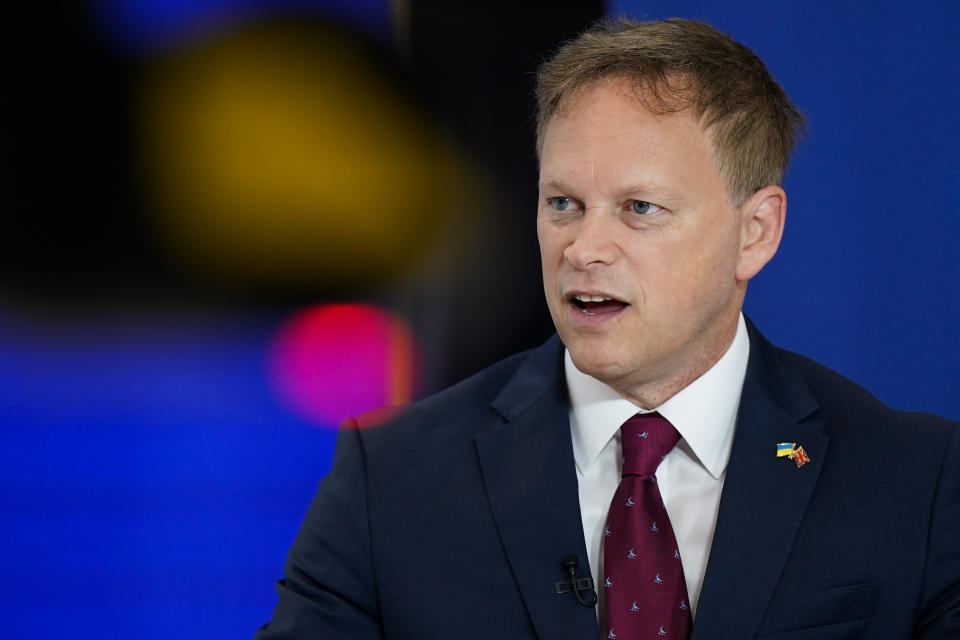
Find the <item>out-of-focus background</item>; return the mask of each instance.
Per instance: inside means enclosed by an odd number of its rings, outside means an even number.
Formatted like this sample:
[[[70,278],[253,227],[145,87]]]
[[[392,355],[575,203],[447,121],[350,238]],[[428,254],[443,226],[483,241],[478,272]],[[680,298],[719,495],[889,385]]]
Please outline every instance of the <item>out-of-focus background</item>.
[[[427,395],[514,351],[539,344],[553,330],[542,297],[535,230],[536,170],[532,128],[532,73],[547,53],[603,15],[703,18],[756,50],[810,120],[810,134],[796,154],[786,185],[791,201],[781,253],[751,285],[746,310],[773,342],[814,357],[870,388],[887,404],[960,418],[960,205],[958,201],[958,8],[947,2],[802,3],[612,2],[453,3],[429,0],[116,0],[58,2],[34,2],[7,18],[7,180],[0,250],[0,603],[4,638],[248,638],[270,615],[284,556],[318,481],[329,469],[336,424],[346,416]]]

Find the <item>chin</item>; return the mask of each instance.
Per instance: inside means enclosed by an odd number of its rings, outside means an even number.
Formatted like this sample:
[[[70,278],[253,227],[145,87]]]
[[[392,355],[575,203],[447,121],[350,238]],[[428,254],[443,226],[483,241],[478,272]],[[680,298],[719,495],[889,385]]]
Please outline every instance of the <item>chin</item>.
[[[577,369],[586,374],[605,382],[616,379],[623,373],[623,365],[611,354],[606,354],[604,348],[593,348],[588,345],[579,344],[568,348],[572,360]]]

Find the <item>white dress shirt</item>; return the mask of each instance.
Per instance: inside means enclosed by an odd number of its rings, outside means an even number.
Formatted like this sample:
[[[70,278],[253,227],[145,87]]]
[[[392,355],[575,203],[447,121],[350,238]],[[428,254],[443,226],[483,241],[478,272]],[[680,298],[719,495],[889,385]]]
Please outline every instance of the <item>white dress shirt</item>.
[[[744,319],[741,313],[733,341],[719,361],[701,376],[655,409],[679,431],[682,438],[656,469],[657,482],[680,550],[691,610],[694,617],[711,546],[727,464],[729,460],[735,424],[749,352],[749,340]],[[610,503],[620,480],[621,466],[620,426],[630,417],[643,411],[602,382],[577,370],[568,351],[565,355],[565,373],[571,404],[570,419],[584,534],[590,568],[600,599],[597,609],[603,630],[602,533]]]

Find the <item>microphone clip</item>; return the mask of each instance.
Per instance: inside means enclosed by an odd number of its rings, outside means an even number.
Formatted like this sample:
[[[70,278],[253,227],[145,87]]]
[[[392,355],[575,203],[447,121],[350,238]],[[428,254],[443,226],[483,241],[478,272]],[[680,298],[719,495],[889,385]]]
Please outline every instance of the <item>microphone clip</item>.
[[[563,562],[563,566],[566,570],[568,574],[568,579],[555,583],[555,593],[560,594],[572,592],[579,603],[585,607],[592,608],[596,606],[598,597],[591,577],[579,579],[576,576],[576,571],[578,564],[578,560],[575,555],[571,554],[564,557]],[[580,591],[588,591],[590,592],[587,601],[580,595]]]

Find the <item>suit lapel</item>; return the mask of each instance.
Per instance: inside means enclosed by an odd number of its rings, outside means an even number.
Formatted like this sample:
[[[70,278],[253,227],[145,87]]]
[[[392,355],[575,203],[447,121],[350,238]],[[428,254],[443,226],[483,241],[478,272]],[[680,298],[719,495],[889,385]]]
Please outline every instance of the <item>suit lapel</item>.
[[[540,638],[595,638],[597,633],[595,610],[578,604],[571,593],[555,594],[554,584],[566,578],[562,563],[564,556],[574,553],[579,559],[578,577],[589,576],[579,505],[578,492],[559,340],[555,337],[527,358],[493,402],[493,407],[506,422],[477,436],[475,442],[489,501],[502,543],[535,631]]]
[[[716,528],[697,611],[692,640],[703,640],[720,637],[754,637],[786,561],[824,461],[829,440],[816,413],[818,406],[798,371],[780,360],[775,350],[750,323],[751,353],[743,389],[734,440],[721,500]],[[775,451],[778,442],[794,442],[804,447],[811,461],[799,468],[790,458],[776,458]]]

